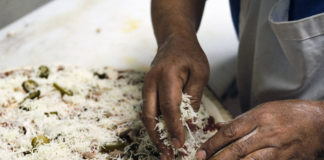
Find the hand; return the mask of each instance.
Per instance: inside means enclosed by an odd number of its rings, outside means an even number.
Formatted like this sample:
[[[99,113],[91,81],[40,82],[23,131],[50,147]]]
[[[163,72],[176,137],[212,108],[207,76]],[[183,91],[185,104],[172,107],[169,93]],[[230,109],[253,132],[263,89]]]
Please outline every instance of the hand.
[[[155,129],[156,123],[155,117],[159,114],[162,114],[169,132],[173,146],[177,148],[181,148],[185,141],[185,134],[183,126],[180,120],[180,105],[182,98],[182,91],[192,96],[191,99],[191,104],[197,112],[199,108],[203,90],[208,81],[209,75],[209,67],[207,59],[204,53],[199,45],[198,41],[191,41],[181,38],[172,38],[158,48],[158,52],[154,60],[153,59],[151,70],[145,75],[143,90],[143,95],[144,103],[143,101],[142,120],[151,139],[161,152],[161,159],[173,159],[173,155],[172,150],[164,145],[160,139],[160,136]]]
[[[322,102],[295,100],[286,100],[266,103],[240,116],[231,122],[218,124],[219,130],[215,135],[201,146],[200,150],[196,154],[198,159],[227,160],[286,160],[290,159],[307,160],[315,159],[317,154],[323,150],[324,130],[323,131],[324,121],[324,103]]]

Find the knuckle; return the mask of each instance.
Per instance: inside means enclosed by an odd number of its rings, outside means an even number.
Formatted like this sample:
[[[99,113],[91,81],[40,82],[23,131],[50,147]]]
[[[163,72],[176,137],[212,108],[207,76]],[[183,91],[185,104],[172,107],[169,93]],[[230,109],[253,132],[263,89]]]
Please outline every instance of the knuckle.
[[[264,122],[269,122],[273,121],[274,117],[274,114],[270,112],[264,112],[259,115],[261,120]]]
[[[140,116],[140,117],[144,124],[147,124],[151,122],[155,121],[155,116],[148,115],[144,113],[143,112]]]
[[[206,77],[206,78],[208,77],[210,72],[210,68],[207,61],[207,63],[205,62],[201,62],[203,63],[195,63],[198,65],[194,65],[192,69],[197,72],[194,72],[198,75],[203,76],[201,77]]]
[[[217,128],[217,130],[221,130],[225,125],[226,127],[227,122],[218,122],[215,124]]]
[[[177,65],[164,63],[159,63],[151,68],[149,72],[146,73],[144,80],[149,81],[156,78],[163,78],[167,77],[174,76],[175,72],[173,72],[179,70]]]
[[[161,69],[161,74],[164,76],[174,76],[175,71],[179,70],[179,67],[176,65],[167,65],[163,67],[161,67],[160,71]]]
[[[162,81],[172,81],[176,79],[176,78],[182,81],[183,82],[185,82],[186,76],[186,72],[183,71],[180,67],[173,65],[168,65],[170,66],[166,66],[160,69],[158,74],[158,78]]]
[[[201,94],[197,94],[197,95],[190,97],[190,102],[197,103],[201,101]]]
[[[160,106],[162,110],[165,109],[169,110],[171,112],[176,112],[180,111],[179,105],[180,107],[180,102],[179,102],[163,101],[161,103],[160,101]]]
[[[201,71],[197,72],[193,72],[195,73],[191,75],[196,79],[197,79],[197,82],[203,84],[207,83],[209,78],[209,72],[204,71]]]
[[[236,144],[233,144],[231,148],[231,150],[232,152],[240,157],[244,156],[244,155],[246,151],[246,146],[244,144],[240,143]]]
[[[199,107],[201,102],[201,97],[194,96],[190,98],[190,104],[194,107]]]
[[[263,132],[267,133],[266,136],[268,139],[279,138],[283,136],[283,135],[287,135],[284,133],[286,132],[285,129],[284,129],[280,127],[269,127],[271,128],[267,128],[267,130]]]
[[[230,138],[234,137],[236,135],[236,131],[235,127],[231,124],[230,124],[226,126],[225,125],[222,132],[225,137]]]
[[[149,80],[153,78],[155,74],[156,70],[155,68],[151,68],[145,75],[145,79]]]

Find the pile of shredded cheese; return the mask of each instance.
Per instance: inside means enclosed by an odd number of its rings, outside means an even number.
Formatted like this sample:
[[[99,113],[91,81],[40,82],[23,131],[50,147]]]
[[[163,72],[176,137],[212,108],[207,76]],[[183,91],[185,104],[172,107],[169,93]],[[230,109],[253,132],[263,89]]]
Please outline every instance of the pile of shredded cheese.
[[[158,122],[156,128],[160,134],[160,138],[166,146],[170,146],[173,150],[174,154],[176,155],[176,159],[191,160],[195,158],[195,154],[197,150],[200,146],[203,143],[212,136],[215,132],[215,128],[213,128],[209,131],[207,127],[208,121],[206,122],[210,117],[203,106],[201,106],[199,111],[195,112],[190,104],[190,95],[184,94],[182,96],[182,101],[180,107],[181,115],[180,119],[182,123],[185,128],[186,134],[185,143],[183,147],[179,149],[175,149],[171,144],[169,135],[167,131],[165,121],[163,120],[163,116],[159,116],[157,119]],[[212,123],[208,125],[213,125]]]
[[[88,69],[68,66],[47,66],[50,70],[48,78],[40,77],[38,67],[32,67],[0,73],[0,151],[1,159],[40,160],[38,159],[63,160],[96,159],[103,160],[126,159],[159,159],[159,153],[150,140],[139,117],[142,103],[141,91],[144,73],[133,71],[119,71],[108,67]],[[206,140],[213,134],[214,130],[203,129],[208,127],[210,118],[203,106],[197,114],[191,109],[189,95],[184,95],[181,105],[182,121],[187,130],[185,147],[174,151],[178,159],[193,159],[195,153],[200,144]],[[39,97],[33,98],[26,98],[30,94],[23,89],[22,83],[28,80],[32,80],[38,83],[36,90],[40,91]],[[163,118],[159,117],[156,129],[161,133],[161,137],[166,145],[170,146]],[[36,146],[32,144],[33,139],[41,135],[48,138],[49,143],[40,143]],[[57,88],[53,87],[54,82],[67,90],[71,91],[74,95],[64,95]],[[198,130],[192,133],[187,122],[189,119]],[[114,150],[106,149],[117,143]]]

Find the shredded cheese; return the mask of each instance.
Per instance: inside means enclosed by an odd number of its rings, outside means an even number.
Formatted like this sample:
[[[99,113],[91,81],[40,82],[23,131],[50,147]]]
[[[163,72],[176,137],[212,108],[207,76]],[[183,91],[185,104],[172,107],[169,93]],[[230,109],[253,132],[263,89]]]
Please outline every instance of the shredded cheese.
[[[0,151],[1,159],[9,160],[11,159],[34,160],[44,159],[55,160],[68,160],[91,159],[105,160],[140,159],[159,159],[158,151],[150,140],[139,117],[142,103],[141,91],[144,73],[133,71],[118,71],[109,67],[101,68],[86,69],[72,66],[49,66],[50,72],[48,78],[42,78],[38,76],[39,72],[38,67],[29,67],[6,72],[0,74]],[[209,116],[203,106],[198,113],[194,112],[190,105],[190,96],[183,94],[183,101],[181,104],[182,119],[183,124],[187,129],[187,134],[185,147],[178,150],[174,150],[179,159],[193,159],[198,146],[213,134],[213,132],[203,132],[201,128],[205,126],[206,120]],[[40,96],[34,99],[26,99],[29,93],[26,93],[22,87],[22,83],[27,80],[34,80],[39,86],[35,89],[40,91]],[[161,137],[169,147],[168,136],[163,120],[163,117],[159,117],[156,129],[161,133]],[[121,143],[126,146],[121,149],[121,152],[109,151],[102,151],[103,146],[116,143],[117,142]],[[50,140],[49,143],[33,146],[31,142],[33,138],[43,134]],[[63,95],[52,85],[56,83],[62,87],[73,92],[73,96]],[[200,129],[196,132],[192,132],[186,121],[193,120],[192,123]],[[123,137],[122,134],[136,134],[132,136]],[[180,151],[185,156],[179,156]],[[95,73],[103,74],[99,77]]]

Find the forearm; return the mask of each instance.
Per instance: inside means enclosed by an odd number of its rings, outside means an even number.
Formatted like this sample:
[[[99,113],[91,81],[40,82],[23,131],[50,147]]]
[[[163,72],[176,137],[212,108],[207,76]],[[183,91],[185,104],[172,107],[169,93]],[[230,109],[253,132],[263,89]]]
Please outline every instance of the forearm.
[[[198,30],[202,15],[205,3],[205,0],[152,0],[151,8],[152,16],[152,20],[154,31],[158,45],[160,46],[162,44],[168,39],[174,37],[184,37],[188,39],[196,40],[196,31]]]

